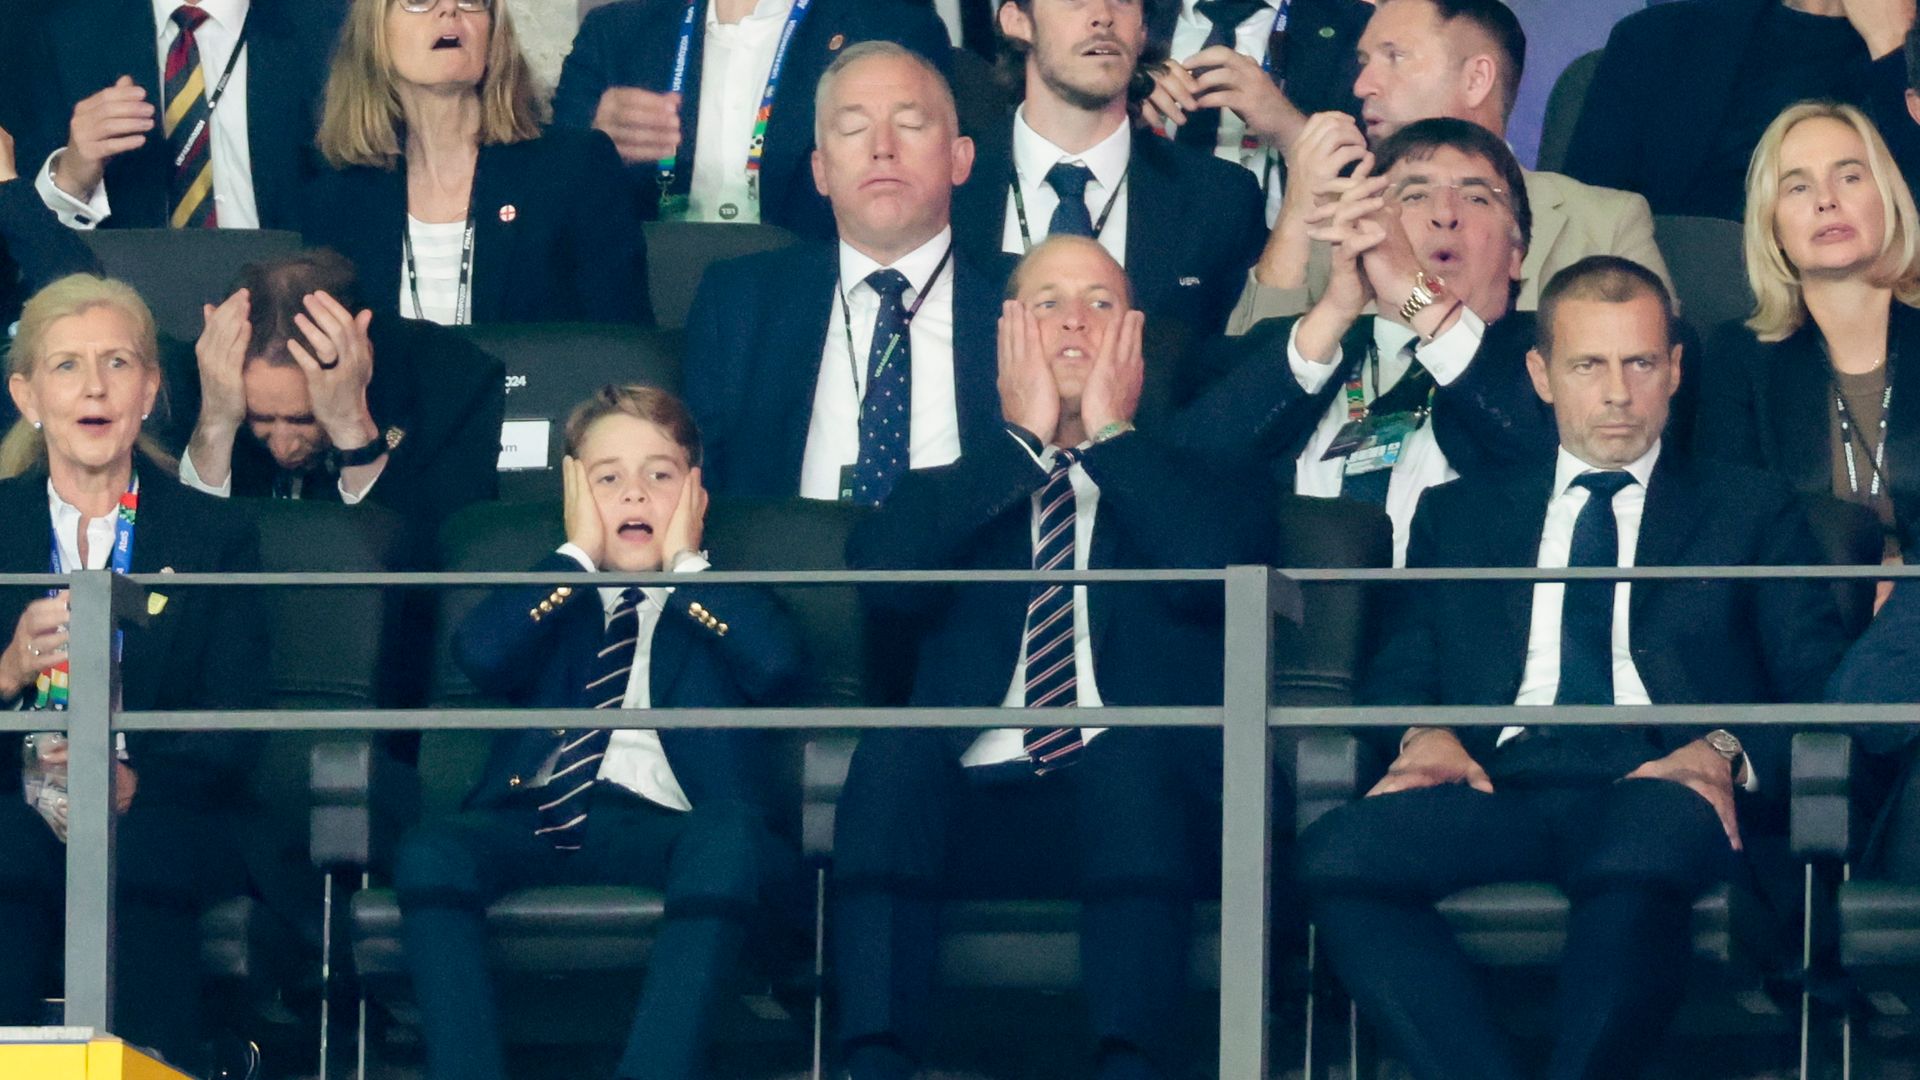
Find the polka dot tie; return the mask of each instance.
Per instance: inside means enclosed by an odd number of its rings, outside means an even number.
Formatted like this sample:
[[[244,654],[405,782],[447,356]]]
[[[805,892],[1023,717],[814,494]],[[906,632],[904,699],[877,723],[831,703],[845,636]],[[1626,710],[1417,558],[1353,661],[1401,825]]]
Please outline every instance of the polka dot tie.
[[[880,303],[867,364],[866,386],[859,419],[859,454],[853,474],[853,501],[860,505],[876,505],[883,502],[900,476],[909,468],[911,401],[911,363],[909,325],[904,295],[910,285],[904,275],[893,269],[881,269],[864,280],[878,296]]]

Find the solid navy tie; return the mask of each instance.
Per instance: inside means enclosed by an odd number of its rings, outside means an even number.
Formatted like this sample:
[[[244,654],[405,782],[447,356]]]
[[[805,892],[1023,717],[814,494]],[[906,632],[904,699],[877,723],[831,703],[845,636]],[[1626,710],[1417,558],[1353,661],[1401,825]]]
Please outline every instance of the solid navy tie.
[[[1613,616],[1617,582],[1595,580],[1566,582],[1562,612],[1560,674],[1555,704],[1612,704],[1614,700],[1613,669]],[[1612,504],[1615,495],[1636,480],[1624,470],[1586,473],[1574,479],[1573,484],[1588,489],[1590,496],[1576,518],[1568,559],[1568,567],[1611,567],[1619,565],[1618,527]]]
[[[881,269],[864,280],[879,295],[880,305],[869,352],[866,389],[859,419],[859,455],[853,475],[853,502],[870,506],[882,503],[910,464],[911,374],[909,320],[903,297],[910,282],[897,270]]]
[[[1264,0],[1200,0],[1194,5],[1196,14],[1209,21],[1210,29],[1202,49],[1217,46],[1235,47],[1238,26],[1268,6]],[[1220,108],[1204,108],[1191,114],[1177,130],[1175,138],[1178,143],[1212,154],[1217,143],[1221,116]]]
[[[1085,199],[1086,188],[1093,178],[1091,170],[1084,166],[1063,162],[1054,166],[1045,177],[1045,182],[1058,194],[1059,202],[1050,220],[1049,235],[1067,235],[1096,238],[1095,228]]]
[[[538,807],[540,823],[535,835],[546,835],[558,851],[579,850],[589,809],[590,793],[610,740],[611,729],[568,729],[556,736],[558,748],[550,777],[541,791],[555,796]],[[638,608],[644,595],[638,586],[625,589],[612,613],[608,617],[600,649],[589,668],[590,677],[584,688],[585,701],[594,709],[617,709],[623,704],[635,655],[638,632]]]
[[[1025,703],[1028,708],[1077,707],[1073,603],[1073,586],[1060,584],[1032,586],[1025,629]],[[1040,508],[1032,565],[1035,570],[1074,569],[1077,528],[1077,504],[1069,469],[1080,457],[1076,450],[1058,450],[1039,498]],[[1022,740],[1037,772],[1042,774],[1071,764],[1083,746],[1080,727],[1027,727]]]

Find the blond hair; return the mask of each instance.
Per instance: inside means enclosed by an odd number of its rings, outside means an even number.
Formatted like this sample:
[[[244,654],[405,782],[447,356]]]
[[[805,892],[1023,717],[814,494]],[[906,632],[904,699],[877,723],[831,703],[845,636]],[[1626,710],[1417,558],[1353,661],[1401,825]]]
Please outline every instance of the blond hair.
[[[158,340],[154,318],[145,302],[131,286],[120,280],[81,273],[62,277],[43,288],[25,303],[7,359],[9,376],[31,377],[44,354],[47,335],[53,325],[67,318],[81,315],[102,306],[118,312],[134,325],[134,350],[143,367],[159,376]],[[46,463],[46,446],[42,431],[22,417],[0,441],[0,480],[20,475]],[[139,437],[137,448],[170,472],[177,469],[177,462],[145,431]],[[155,409],[164,415],[164,378],[161,395]]]
[[[1832,119],[1852,127],[1866,147],[1867,163],[1880,197],[1886,227],[1875,268],[1878,284],[1891,286],[1898,301],[1920,307],[1920,212],[1880,133],[1870,119],[1853,105],[1808,101],[1788,107],[1767,128],[1753,154],[1747,174],[1744,228],[1745,270],[1757,304],[1746,324],[1762,342],[1780,342],[1798,331],[1808,318],[1799,271],[1792,265],[1778,239],[1774,221],[1780,185],[1780,160],[1784,141],[1792,129],[1807,119]]]
[[[386,37],[385,16],[394,0],[353,0],[333,60],[325,94],[323,116],[316,141],[323,156],[335,168],[362,166],[392,169],[402,154],[405,117],[396,88],[391,51]],[[492,24],[486,69],[474,91],[481,105],[478,145],[512,144],[537,138],[544,115],[506,4],[497,0],[491,7]]]

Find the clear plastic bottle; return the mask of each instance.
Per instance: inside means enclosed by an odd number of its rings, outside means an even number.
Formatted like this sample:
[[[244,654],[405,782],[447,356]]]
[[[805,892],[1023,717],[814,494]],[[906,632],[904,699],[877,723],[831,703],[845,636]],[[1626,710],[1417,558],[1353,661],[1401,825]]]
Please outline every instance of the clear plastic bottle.
[[[22,778],[25,801],[44,818],[62,842],[66,841],[69,803],[68,789],[67,738],[62,732],[41,732],[27,735],[23,742]]]

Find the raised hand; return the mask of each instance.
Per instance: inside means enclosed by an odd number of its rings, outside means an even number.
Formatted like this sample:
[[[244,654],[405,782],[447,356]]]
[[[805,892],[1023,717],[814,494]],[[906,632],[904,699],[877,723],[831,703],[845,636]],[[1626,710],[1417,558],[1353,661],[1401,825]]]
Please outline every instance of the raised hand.
[[[1004,419],[1038,437],[1043,445],[1051,443],[1061,418],[1058,388],[1042,344],[1037,321],[1025,305],[1017,301],[1006,301],[998,325],[998,386]]]
[[[1137,408],[1143,384],[1144,365],[1142,355],[1144,313],[1130,309],[1120,320],[1110,323],[1097,349],[1094,363],[1082,392],[1080,404],[1082,425],[1090,436],[1113,424],[1131,421]]]
[[[572,456],[564,456],[562,462],[564,527],[567,541],[585,553],[594,567],[599,568],[605,561],[605,525],[598,506],[592,495],[584,464]]]
[[[114,84],[78,102],[71,113],[69,142],[54,164],[53,179],[59,188],[78,199],[89,200],[102,181],[106,163],[114,156],[142,147],[155,125],[155,107],[146,100],[146,90],[124,74]]]
[[[287,348],[306,375],[313,416],[335,447],[344,450],[356,449],[379,437],[379,431],[370,414],[366,393],[375,360],[368,331],[373,313],[366,309],[355,315],[326,292],[315,292],[304,298],[304,311],[294,314],[295,326],[305,340],[289,339]]]
[[[1183,68],[1192,73],[1193,96],[1201,107],[1215,107],[1228,110],[1239,116],[1253,135],[1284,145],[1292,141],[1301,133],[1304,117],[1257,61],[1225,45],[1217,45],[1202,50],[1186,60]]]
[[[1299,136],[1289,143],[1285,151],[1289,183],[1293,189],[1318,194],[1327,186],[1342,179],[1341,172],[1349,166],[1361,163],[1354,171],[1354,177],[1364,178],[1372,172],[1372,165],[1364,134],[1351,116],[1342,112],[1322,112],[1309,117],[1301,128]],[[1317,198],[1300,202],[1302,214],[1318,202]]]
[[[678,95],[658,93],[634,87],[612,87],[604,92],[597,107],[592,127],[606,133],[612,140],[623,161],[628,163],[653,162],[676,154],[681,138],[679,112],[681,99]],[[691,162],[681,164],[690,168]]]
[[[708,494],[703,485],[701,468],[693,467],[685,478],[679,499],[661,537],[662,569],[671,569],[676,558],[683,552],[699,552],[703,537],[704,521],[708,505]]]
[[[1174,125],[1185,123],[1191,114],[1202,108],[1197,99],[1198,85],[1185,66],[1169,60],[1149,70],[1155,88],[1144,103],[1144,107],[1153,111],[1148,116],[1164,133]]]
[[[200,425],[219,428],[231,435],[245,419],[245,398],[242,373],[251,336],[250,295],[247,289],[239,289],[217,306],[203,305],[203,330],[195,345],[201,392]]]

